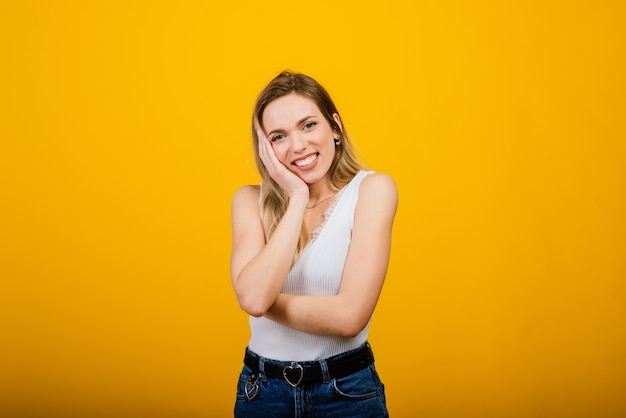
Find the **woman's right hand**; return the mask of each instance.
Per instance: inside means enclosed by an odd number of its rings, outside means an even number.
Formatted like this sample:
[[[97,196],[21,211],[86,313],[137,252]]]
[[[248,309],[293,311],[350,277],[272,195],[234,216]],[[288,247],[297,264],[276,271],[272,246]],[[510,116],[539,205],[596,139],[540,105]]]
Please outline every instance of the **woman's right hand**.
[[[258,135],[259,155],[271,178],[290,196],[288,206],[271,236],[267,240],[263,223],[259,213],[259,196],[260,188],[256,186],[245,186],[238,191],[233,198],[232,209],[232,237],[231,278],[240,306],[249,314],[256,317],[264,315],[276,301],[282,290],[286,278],[291,267],[300,236],[309,196],[309,189],[306,183],[279,161],[270,143],[260,131]]]
[[[284,191],[291,197],[295,194],[301,193],[305,194],[308,200],[309,189],[308,186],[302,179],[292,172],[282,163],[278,159],[270,142],[261,130],[257,131],[259,148],[259,155],[269,174]]]

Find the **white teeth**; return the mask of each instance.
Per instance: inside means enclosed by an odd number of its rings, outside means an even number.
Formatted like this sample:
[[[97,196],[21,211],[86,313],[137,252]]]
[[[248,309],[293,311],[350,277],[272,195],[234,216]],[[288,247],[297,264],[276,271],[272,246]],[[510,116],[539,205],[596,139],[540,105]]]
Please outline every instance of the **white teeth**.
[[[296,165],[299,167],[303,167],[308,165],[312,163],[317,158],[317,154],[314,154],[302,160],[299,160],[295,162],[295,166]]]

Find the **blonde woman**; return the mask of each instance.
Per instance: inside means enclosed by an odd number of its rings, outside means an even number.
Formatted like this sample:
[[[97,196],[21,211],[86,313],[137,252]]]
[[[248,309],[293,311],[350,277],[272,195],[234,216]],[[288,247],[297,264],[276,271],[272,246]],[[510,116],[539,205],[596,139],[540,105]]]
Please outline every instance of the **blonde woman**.
[[[366,170],[356,159],[340,115],[326,90],[315,80],[303,74],[284,72],[273,79],[259,95],[253,112],[252,133],[257,167],[262,177],[262,184],[241,187],[235,194],[232,203],[232,243],[231,270],[232,284],[241,308],[250,315],[251,338],[245,353],[243,369],[238,383],[235,417],[388,417],[383,386],[375,369],[372,351],[367,341],[370,322],[385,279],[389,259],[392,228],[398,201],[396,185],[389,176]]]

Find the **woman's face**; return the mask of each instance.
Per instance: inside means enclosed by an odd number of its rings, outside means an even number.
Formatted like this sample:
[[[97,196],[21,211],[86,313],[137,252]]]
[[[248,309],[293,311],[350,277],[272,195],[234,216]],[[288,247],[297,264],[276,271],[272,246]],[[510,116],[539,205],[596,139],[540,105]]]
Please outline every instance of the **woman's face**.
[[[335,145],[334,140],[339,137],[339,133],[334,132],[314,101],[306,97],[293,93],[275,100],[267,105],[262,116],[262,125],[279,161],[310,185],[325,177],[328,173],[335,154]],[[341,127],[339,117],[336,113],[333,117]]]

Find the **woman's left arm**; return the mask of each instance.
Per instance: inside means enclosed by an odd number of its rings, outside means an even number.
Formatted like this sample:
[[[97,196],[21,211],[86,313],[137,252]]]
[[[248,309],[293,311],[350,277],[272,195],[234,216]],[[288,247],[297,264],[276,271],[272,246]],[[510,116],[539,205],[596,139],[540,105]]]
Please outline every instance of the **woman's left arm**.
[[[383,174],[375,173],[366,177],[360,185],[358,202],[356,208],[351,242],[338,294],[329,296],[306,296],[281,294],[265,316],[286,326],[308,333],[349,337],[354,337],[365,327],[372,315],[382,289],[389,262],[392,228],[398,202],[397,188],[392,178]]]

